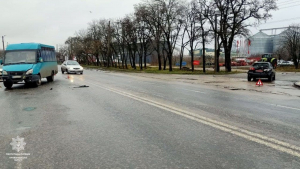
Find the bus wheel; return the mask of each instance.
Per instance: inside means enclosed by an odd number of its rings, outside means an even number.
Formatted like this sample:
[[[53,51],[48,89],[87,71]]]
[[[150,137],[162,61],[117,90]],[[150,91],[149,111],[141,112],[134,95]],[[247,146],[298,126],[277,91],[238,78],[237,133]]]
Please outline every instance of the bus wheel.
[[[14,83],[6,81],[2,83],[4,84],[4,86],[9,89],[11,89],[13,84]]]
[[[34,87],[37,87],[41,85],[41,77],[42,76],[38,75],[39,76],[38,81],[37,81],[33,83]]]
[[[49,82],[53,82],[54,80],[54,73],[52,72],[51,76],[47,77],[47,81]]]

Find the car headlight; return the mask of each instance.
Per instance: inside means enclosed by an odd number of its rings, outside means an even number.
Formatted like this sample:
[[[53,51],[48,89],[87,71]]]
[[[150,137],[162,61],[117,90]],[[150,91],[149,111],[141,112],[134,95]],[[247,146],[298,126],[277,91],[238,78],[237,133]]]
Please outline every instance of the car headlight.
[[[4,71],[3,69],[2,74],[3,75],[8,75],[7,71]]]
[[[267,72],[271,71],[271,69],[264,69],[265,72]]]
[[[31,69],[27,71],[26,74],[26,75],[30,75],[33,74],[33,69]]]
[[[80,69],[83,70],[83,67],[80,66]]]
[[[65,68],[70,69],[72,68],[67,66],[67,67]]]

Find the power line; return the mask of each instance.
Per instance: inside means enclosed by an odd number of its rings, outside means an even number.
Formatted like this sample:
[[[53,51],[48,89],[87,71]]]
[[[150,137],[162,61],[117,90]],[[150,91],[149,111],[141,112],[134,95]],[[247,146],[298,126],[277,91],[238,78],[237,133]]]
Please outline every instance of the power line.
[[[273,23],[282,22],[293,20],[297,20],[300,19],[300,17],[295,17],[297,18],[291,18],[280,20],[269,22],[261,24],[261,25]]]
[[[279,5],[283,4],[283,5],[292,3],[299,2],[299,0],[290,0],[286,2],[280,2],[276,4]]]
[[[279,10],[287,8],[295,7],[296,6],[300,6],[300,4],[296,5],[286,6],[285,7],[279,8]]]
[[[299,4],[299,0],[298,2],[295,2],[287,4],[278,5],[279,8],[283,7],[292,6]]]

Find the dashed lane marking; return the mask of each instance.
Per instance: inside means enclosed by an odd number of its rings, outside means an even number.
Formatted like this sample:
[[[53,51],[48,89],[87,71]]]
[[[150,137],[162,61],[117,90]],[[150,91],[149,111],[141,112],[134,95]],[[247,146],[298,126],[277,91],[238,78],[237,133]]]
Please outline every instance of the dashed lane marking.
[[[240,128],[215,120],[190,112],[161,103],[155,101],[144,97],[139,96],[126,92],[113,88],[94,83],[89,82],[90,84],[101,88],[105,90],[110,91],[115,93],[144,103],[150,105],[154,106],[181,116],[201,123],[226,132],[260,144],[274,149],[297,157],[300,158],[300,147],[272,138]]]

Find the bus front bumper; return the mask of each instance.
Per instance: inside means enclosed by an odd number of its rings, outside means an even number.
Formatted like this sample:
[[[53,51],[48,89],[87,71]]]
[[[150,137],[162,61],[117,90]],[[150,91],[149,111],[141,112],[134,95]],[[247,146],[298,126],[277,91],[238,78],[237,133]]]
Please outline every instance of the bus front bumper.
[[[24,81],[27,82],[35,82],[39,80],[39,75],[28,75],[24,74],[26,75],[12,75],[2,76],[3,82],[9,81],[13,83],[16,83]]]

